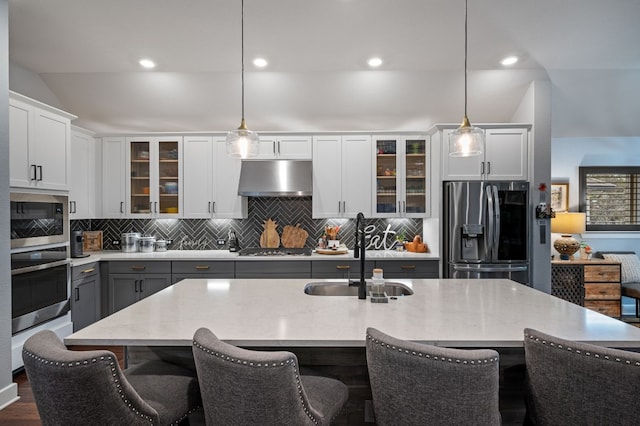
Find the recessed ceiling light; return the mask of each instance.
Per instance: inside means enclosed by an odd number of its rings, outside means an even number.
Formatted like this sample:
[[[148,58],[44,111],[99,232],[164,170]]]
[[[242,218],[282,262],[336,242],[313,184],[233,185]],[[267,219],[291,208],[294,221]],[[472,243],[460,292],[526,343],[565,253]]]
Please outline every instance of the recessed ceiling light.
[[[139,62],[139,64],[143,67],[147,69],[150,69],[155,68],[156,65],[155,62],[149,59],[141,59]]]
[[[381,58],[377,57],[371,57],[367,62],[367,63],[370,67],[375,68],[381,66],[383,62]]]
[[[518,62],[518,57],[516,56],[508,56],[504,58],[503,58],[500,63],[504,66],[508,66],[513,65]]]
[[[266,67],[268,64],[267,60],[263,58],[257,58],[253,60],[253,64],[257,67],[262,68]]]

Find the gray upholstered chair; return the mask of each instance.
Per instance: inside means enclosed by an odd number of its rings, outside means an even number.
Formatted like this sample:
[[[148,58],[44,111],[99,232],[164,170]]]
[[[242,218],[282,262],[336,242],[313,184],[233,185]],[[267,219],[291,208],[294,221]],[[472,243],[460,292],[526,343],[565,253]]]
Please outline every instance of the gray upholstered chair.
[[[397,339],[373,328],[368,328],[366,335],[366,355],[373,400],[376,424],[383,425],[501,425],[501,416],[499,410],[499,354],[492,349],[466,350],[446,348]]]
[[[22,355],[26,372],[43,425],[165,425],[176,424],[186,419],[189,413],[201,406],[198,383],[194,373],[181,367],[160,361],[153,361],[122,371],[114,354],[107,350],[84,351],[69,351],[55,333],[47,330],[36,333],[24,343]]]
[[[222,342],[209,329],[201,328],[194,335],[193,350],[194,358],[201,388],[206,423],[212,425],[327,425],[339,413],[348,396],[347,388],[341,381],[319,376],[304,376],[300,375],[297,359],[293,353],[282,351],[273,352],[248,350]]]
[[[531,329],[524,329],[524,343],[527,373],[526,401],[529,424],[540,425],[631,425],[640,423],[640,406],[637,402],[640,379],[640,354],[636,353],[566,340]]]

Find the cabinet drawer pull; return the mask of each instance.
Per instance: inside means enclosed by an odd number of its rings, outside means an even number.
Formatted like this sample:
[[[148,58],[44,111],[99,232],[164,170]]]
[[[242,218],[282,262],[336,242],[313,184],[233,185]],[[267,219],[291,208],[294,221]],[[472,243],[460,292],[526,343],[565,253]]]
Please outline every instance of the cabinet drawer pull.
[[[146,269],[146,266],[136,265],[135,265],[131,267],[132,270],[137,271],[141,271]]]
[[[341,270],[348,270],[350,269],[350,265],[336,265],[336,269]]]
[[[82,273],[87,274],[87,273],[91,273],[95,271],[95,268],[88,268],[90,269],[83,270]]]
[[[403,265],[402,264],[401,269],[408,270],[415,270],[416,268],[416,266],[414,265]]]
[[[195,268],[197,270],[209,270],[210,267],[206,265],[196,265]]]

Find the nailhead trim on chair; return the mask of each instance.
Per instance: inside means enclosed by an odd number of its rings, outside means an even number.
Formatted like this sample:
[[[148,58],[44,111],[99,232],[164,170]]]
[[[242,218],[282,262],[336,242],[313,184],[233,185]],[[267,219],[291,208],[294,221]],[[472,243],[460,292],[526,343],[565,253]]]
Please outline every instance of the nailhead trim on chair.
[[[67,363],[62,363],[58,361],[51,361],[36,355],[24,349],[23,353],[36,360],[46,365],[52,365],[62,367],[71,367],[84,365],[88,365],[90,363],[88,362],[95,363],[99,361],[104,362],[104,361],[108,362],[111,367],[112,375],[118,393],[123,401],[131,411],[145,420],[153,424],[152,418],[149,416],[143,413],[128,400],[124,394],[119,380],[117,376],[114,359],[111,357],[102,356],[98,358],[93,358],[85,360]]]
[[[211,350],[203,346],[196,341],[193,341],[193,345],[197,348],[209,354],[217,357],[224,361],[240,364],[251,367],[269,368],[280,367],[291,364],[294,369],[299,398],[305,413],[312,422],[317,425],[318,421],[310,411],[308,406],[303,396],[302,390],[302,386],[299,373],[295,361],[291,357],[284,362],[276,363],[255,363],[251,361],[236,359]]]
[[[406,354],[420,357],[424,357],[426,359],[431,359],[435,361],[450,362],[450,363],[454,362],[459,364],[470,365],[494,363],[499,361],[499,357],[494,357],[485,359],[473,360],[466,360],[454,359],[446,357],[432,355],[424,353],[406,349],[398,346],[388,344],[384,342],[374,338],[370,335],[368,333],[366,338],[381,346],[395,351],[402,352]]]
[[[569,346],[565,347],[561,344],[556,344],[553,342],[548,342],[545,340],[535,336],[526,333],[526,337],[537,342],[541,342],[542,344],[547,345],[559,349],[564,349],[569,352],[573,352],[579,355],[589,356],[593,356],[595,358],[603,358],[604,360],[611,361],[612,359],[607,355],[585,351],[584,353],[578,349],[574,349]],[[636,366],[640,366],[640,361],[625,360],[615,357],[612,361],[619,362],[624,362],[630,366],[633,362]]]

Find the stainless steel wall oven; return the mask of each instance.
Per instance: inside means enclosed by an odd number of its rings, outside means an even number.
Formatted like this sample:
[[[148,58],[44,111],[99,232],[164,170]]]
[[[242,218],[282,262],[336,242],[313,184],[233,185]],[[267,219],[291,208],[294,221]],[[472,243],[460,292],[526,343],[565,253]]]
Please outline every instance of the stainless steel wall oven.
[[[70,261],[68,257],[69,235],[68,199],[66,195],[13,192],[10,195],[11,269],[12,303],[12,333],[14,334],[68,313],[70,307]]]
[[[12,333],[14,334],[67,313],[70,308],[70,261],[67,254],[67,245],[42,248],[35,248],[25,251],[11,252],[12,317]]]

